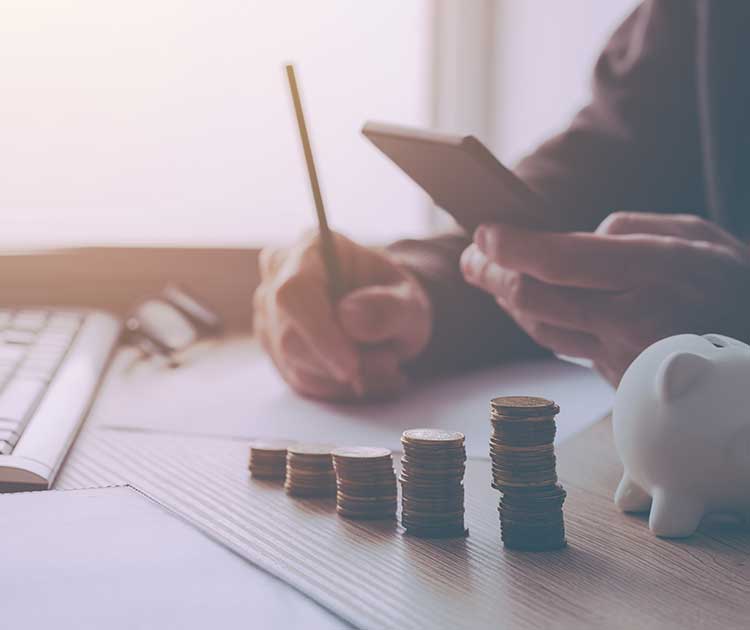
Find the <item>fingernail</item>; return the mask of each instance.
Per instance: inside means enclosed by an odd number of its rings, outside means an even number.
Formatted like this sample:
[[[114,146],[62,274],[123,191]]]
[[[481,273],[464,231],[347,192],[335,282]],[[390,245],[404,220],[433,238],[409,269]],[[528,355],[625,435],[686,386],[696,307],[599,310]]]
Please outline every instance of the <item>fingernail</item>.
[[[460,266],[462,273],[466,276],[471,275],[471,258],[472,252],[467,249],[461,255],[460,262]]]
[[[485,243],[483,248],[483,252],[489,257],[494,259],[498,253],[498,238],[499,234],[497,228],[493,229],[488,229],[485,239]]]
[[[477,277],[482,271],[487,261],[486,257],[479,249],[475,249],[472,255],[470,264],[472,268],[472,274]]]
[[[474,241],[480,249],[485,250],[487,242],[488,230],[485,226],[481,225],[476,229],[474,237]]]

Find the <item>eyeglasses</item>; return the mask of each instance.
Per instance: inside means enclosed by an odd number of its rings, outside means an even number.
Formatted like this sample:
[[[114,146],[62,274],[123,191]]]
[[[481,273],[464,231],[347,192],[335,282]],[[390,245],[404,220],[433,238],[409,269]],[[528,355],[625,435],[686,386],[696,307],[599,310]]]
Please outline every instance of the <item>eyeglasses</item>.
[[[126,341],[135,345],[147,356],[163,356],[171,367],[179,366],[178,354],[188,348],[201,339],[220,335],[223,330],[223,323],[216,313],[182,287],[173,284],[165,287],[157,296],[146,299],[131,311],[125,321]]]

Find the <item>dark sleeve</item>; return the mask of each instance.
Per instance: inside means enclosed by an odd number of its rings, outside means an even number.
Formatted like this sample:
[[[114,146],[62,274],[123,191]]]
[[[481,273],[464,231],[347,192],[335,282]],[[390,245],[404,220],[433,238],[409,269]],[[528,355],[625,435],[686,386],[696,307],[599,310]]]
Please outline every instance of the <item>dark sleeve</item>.
[[[696,9],[694,0],[648,0],[636,8],[613,34],[595,66],[590,104],[581,110],[564,132],[548,140],[516,166],[515,171],[530,187],[542,195],[564,215],[570,230],[592,230],[612,211],[703,212],[704,199],[696,88]]]
[[[416,374],[428,374],[465,369],[521,355],[539,355],[543,353],[500,308],[490,295],[465,283],[459,267],[460,254],[470,243],[469,237],[457,231],[423,240],[406,240],[395,243],[389,247],[391,254],[417,277],[430,296],[433,307],[433,334],[428,347],[409,368]]]
[[[690,0],[653,0],[642,3],[617,29],[597,62],[594,73],[591,102],[574,119],[566,131],[550,139],[517,165],[516,173],[563,215],[567,230],[592,230],[609,213],[616,210],[667,211],[697,211],[703,203],[695,90],[695,6]],[[435,315],[433,337],[427,351],[417,360],[416,369],[426,371],[459,368],[529,352],[533,346],[489,296],[464,284],[458,266],[459,255],[469,242],[468,235],[452,234],[424,240],[400,241],[389,249],[422,280],[433,301]]]

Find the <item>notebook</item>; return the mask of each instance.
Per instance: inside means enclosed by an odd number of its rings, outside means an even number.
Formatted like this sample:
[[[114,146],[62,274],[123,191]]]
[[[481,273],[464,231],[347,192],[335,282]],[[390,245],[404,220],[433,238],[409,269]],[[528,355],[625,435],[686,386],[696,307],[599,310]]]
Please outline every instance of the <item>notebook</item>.
[[[107,488],[0,495],[0,535],[5,542],[0,573],[3,628],[107,628],[111,630],[141,628],[216,628],[287,627],[340,628],[348,626],[296,590],[238,556],[174,514],[129,486]]]

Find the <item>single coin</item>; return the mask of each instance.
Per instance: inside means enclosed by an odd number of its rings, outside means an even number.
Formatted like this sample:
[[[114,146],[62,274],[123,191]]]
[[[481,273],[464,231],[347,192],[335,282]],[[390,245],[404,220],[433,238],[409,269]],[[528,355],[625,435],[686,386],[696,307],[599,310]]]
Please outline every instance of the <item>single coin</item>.
[[[392,454],[389,449],[376,447],[344,447],[342,448],[337,448],[332,451],[332,455],[336,458],[341,459],[375,459],[390,458]]]
[[[284,440],[280,439],[278,440],[261,440],[253,441],[249,444],[252,451],[256,451],[262,453],[285,453],[289,447],[295,444],[295,442],[291,440]]]
[[[357,520],[394,520],[396,516],[395,509],[389,509],[378,512],[361,512],[348,510],[337,505],[337,514],[345,518]]]
[[[454,457],[419,455],[413,453],[409,453],[403,455],[400,461],[402,465],[413,465],[425,468],[437,468],[461,466],[467,461],[466,454]]]
[[[538,499],[542,499],[550,497],[565,497],[567,493],[561,484],[557,483],[545,487],[523,490],[514,490],[503,493],[503,499],[529,500]]]
[[[285,471],[266,471],[254,470],[250,472],[253,478],[265,480],[281,480],[285,479]]]
[[[532,413],[542,416],[546,414],[549,410],[555,409],[554,413],[559,412],[559,407],[552,401],[541,397],[523,396],[506,396],[491,399],[491,408],[496,411],[504,415],[528,415]]]
[[[431,443],[436,442],[449,444],[454,443],[462,443],[465,438],[464,434],[460,432],[455,432],[438,429],[412,429],[403,432],[402,439],[408,442],[423,443]]]
[[[397,500],[397,494],[386,494],[378,496],[367,496],[363,497],[354,495],[346,495],[338,492],[336,493],[337,499],[341,502],[360,506],[375,505],[383,503],[395,503]]]
[[[404,530],[407,535],[419,538],[436,539],[452,538],[465,537],[469,535],[469,531],[462,524],[447,527],[443,526],[433,528],[427,527],[408,527],[404,526]]]
[[[288,447],[287,452],[292,455],[315,457],[321,457],[330,456],[333,449],[335,449],[335,446],[322,444],[302,444],[298,443]]]

